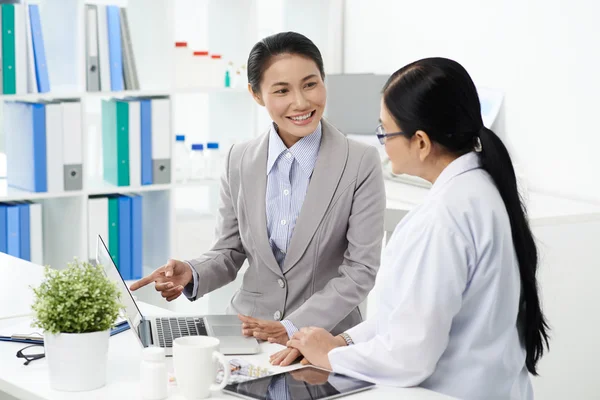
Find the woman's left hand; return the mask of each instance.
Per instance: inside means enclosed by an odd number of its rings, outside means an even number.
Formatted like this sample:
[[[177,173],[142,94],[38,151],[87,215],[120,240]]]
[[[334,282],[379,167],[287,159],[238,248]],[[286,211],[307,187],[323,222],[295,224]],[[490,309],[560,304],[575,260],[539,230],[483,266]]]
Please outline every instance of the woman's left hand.
[[[245,336],[255,337],[255,338],[273,343],[277,343],[283,345],[285,345],[289,339],[288,334],[284,326],[281,322],[264,320],[242,315],[238,315],[239,319],[243,322],[242,327],[242,334]]]
[[[331,365],[329,361],[328,354],[332,349],[347,345],[342,337],[335,337],[324,329],[311,327],[309,328],[304,328],[297,332],[287,344],[288,347],[298,349],[307,360],[313,365],[331,370]]]

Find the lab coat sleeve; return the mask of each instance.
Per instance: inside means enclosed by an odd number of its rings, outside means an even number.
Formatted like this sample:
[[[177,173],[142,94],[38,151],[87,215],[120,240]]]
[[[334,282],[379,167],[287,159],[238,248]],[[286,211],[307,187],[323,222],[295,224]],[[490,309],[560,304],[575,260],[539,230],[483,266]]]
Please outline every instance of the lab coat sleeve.
[[[365,321],[346,331],[346,332],[351,338],[354,343],[358,343],[365,342],[369,340],[375,336],[376,332],[376,327],[377,322],[375,318],[370,318]]]
[[[379,312],[378,318],[387,318],[385,332],[378,328],[374,337],[364,342],[332,350],[329,354],[329,359],[334,371],[346,374],[384,385],[407,387],[419,385],[432,374],[449,341],[450,328],[454,317],[461,307],[462,295],[467,283],[471,250],[465,239],[452,232],[436,218],[431,218],[419,231],[411,232],[392,261],[393,265],[382,268],[393,267],[392,279],[384,295],[392,310],[386,316]]]
[[[236,277],[238,272],[246,259],[246,254],[240,237],[237,217],[233,205],[229,183],[230,162],[235,146],[232,146],[227,157],[226,167],[221,179],[220,192],[220,204],[218,212],[215,236],[217,240],[210,250],[198,258],[186,261],[197,271],[197,280],[195,280],[195,289],[190,281],[186,292],[190,294],[195,290],[197,292],[192,296],[188,296],[189,300],[194,300],[233,281]]]
[[[385,205],[385,189],[379,155],[375,148],[369,146],[364,153],[358,171],[346,236],[348,243],[343,262],[338,267],[339,275],[328,282],[323,289],[316,292],[296,310],[286,317],[298,328],[310,326],[318,326],[339,335],[334,328],[351,312],[361,304],[374,286],[380,263]]]

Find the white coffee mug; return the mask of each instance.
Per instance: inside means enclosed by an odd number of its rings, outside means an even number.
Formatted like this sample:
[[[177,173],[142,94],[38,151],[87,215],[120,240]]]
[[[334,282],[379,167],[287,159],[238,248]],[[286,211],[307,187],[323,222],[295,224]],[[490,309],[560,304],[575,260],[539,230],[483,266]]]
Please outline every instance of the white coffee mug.
[[[224,356],[218,351],[220,342],[217,338],[202,336],[188,336],[175,339],[173,343],[173,362],[175,375],[179,392],[188,400],[204,399],[210,396],[210,391],[220,391],[227,385],[230,375],[230,367]],[[223,379],[220,385],[214,384],[217,373],[217,362],[222,363],[224,372]]]

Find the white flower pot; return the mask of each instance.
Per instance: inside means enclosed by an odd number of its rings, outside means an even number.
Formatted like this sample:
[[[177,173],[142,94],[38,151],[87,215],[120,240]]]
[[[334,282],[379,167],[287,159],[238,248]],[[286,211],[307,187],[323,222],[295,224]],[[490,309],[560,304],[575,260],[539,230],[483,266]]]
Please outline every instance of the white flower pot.
[[[50,384],[53,390],[74,392],[92,390],[104,386],[106,382],[108,345],[109,345],[110,330],[96,332],[76,334],[66,333],[53,334],[45,333],[44,344],[50,378]]]

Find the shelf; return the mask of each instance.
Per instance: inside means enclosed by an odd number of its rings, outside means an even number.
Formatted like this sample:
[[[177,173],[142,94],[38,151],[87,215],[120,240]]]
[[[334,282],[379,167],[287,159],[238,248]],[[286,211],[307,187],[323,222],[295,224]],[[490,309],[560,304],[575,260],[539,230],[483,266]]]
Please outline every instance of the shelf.
[[[111,92],[80,92],[46,93],[35,93],[16,95],[0,95],[0,100],[5,101],[26,101],[30,102],[81,98],[108,97],[114,98],[137,97],[169,96],[174,95],[210,94],[213,93],[247,93],[246,87],[229,88],[209,87],[198,87],[196,88],[185,88],[169,90],[170,89],[160,90],[130,90]]]
[[[6,179],[0,179],[0,202],[4,202],[26,200],[38,200],[58,198],[63,198],[81,196],[84,191],[72,191],[56,192],[52,193],[44,192],[39,193],[35,192],[31,192],[11,187],[8,187]]]
[[[168,190],[172,188],[172,184],[159,184],[145,185],[136,187],[132,186],[116,186],[99,179],[95,179],[87,184],[86,190],[84,191],[86,195],[101,195],[116,194],[137,193],[153,191]]]

